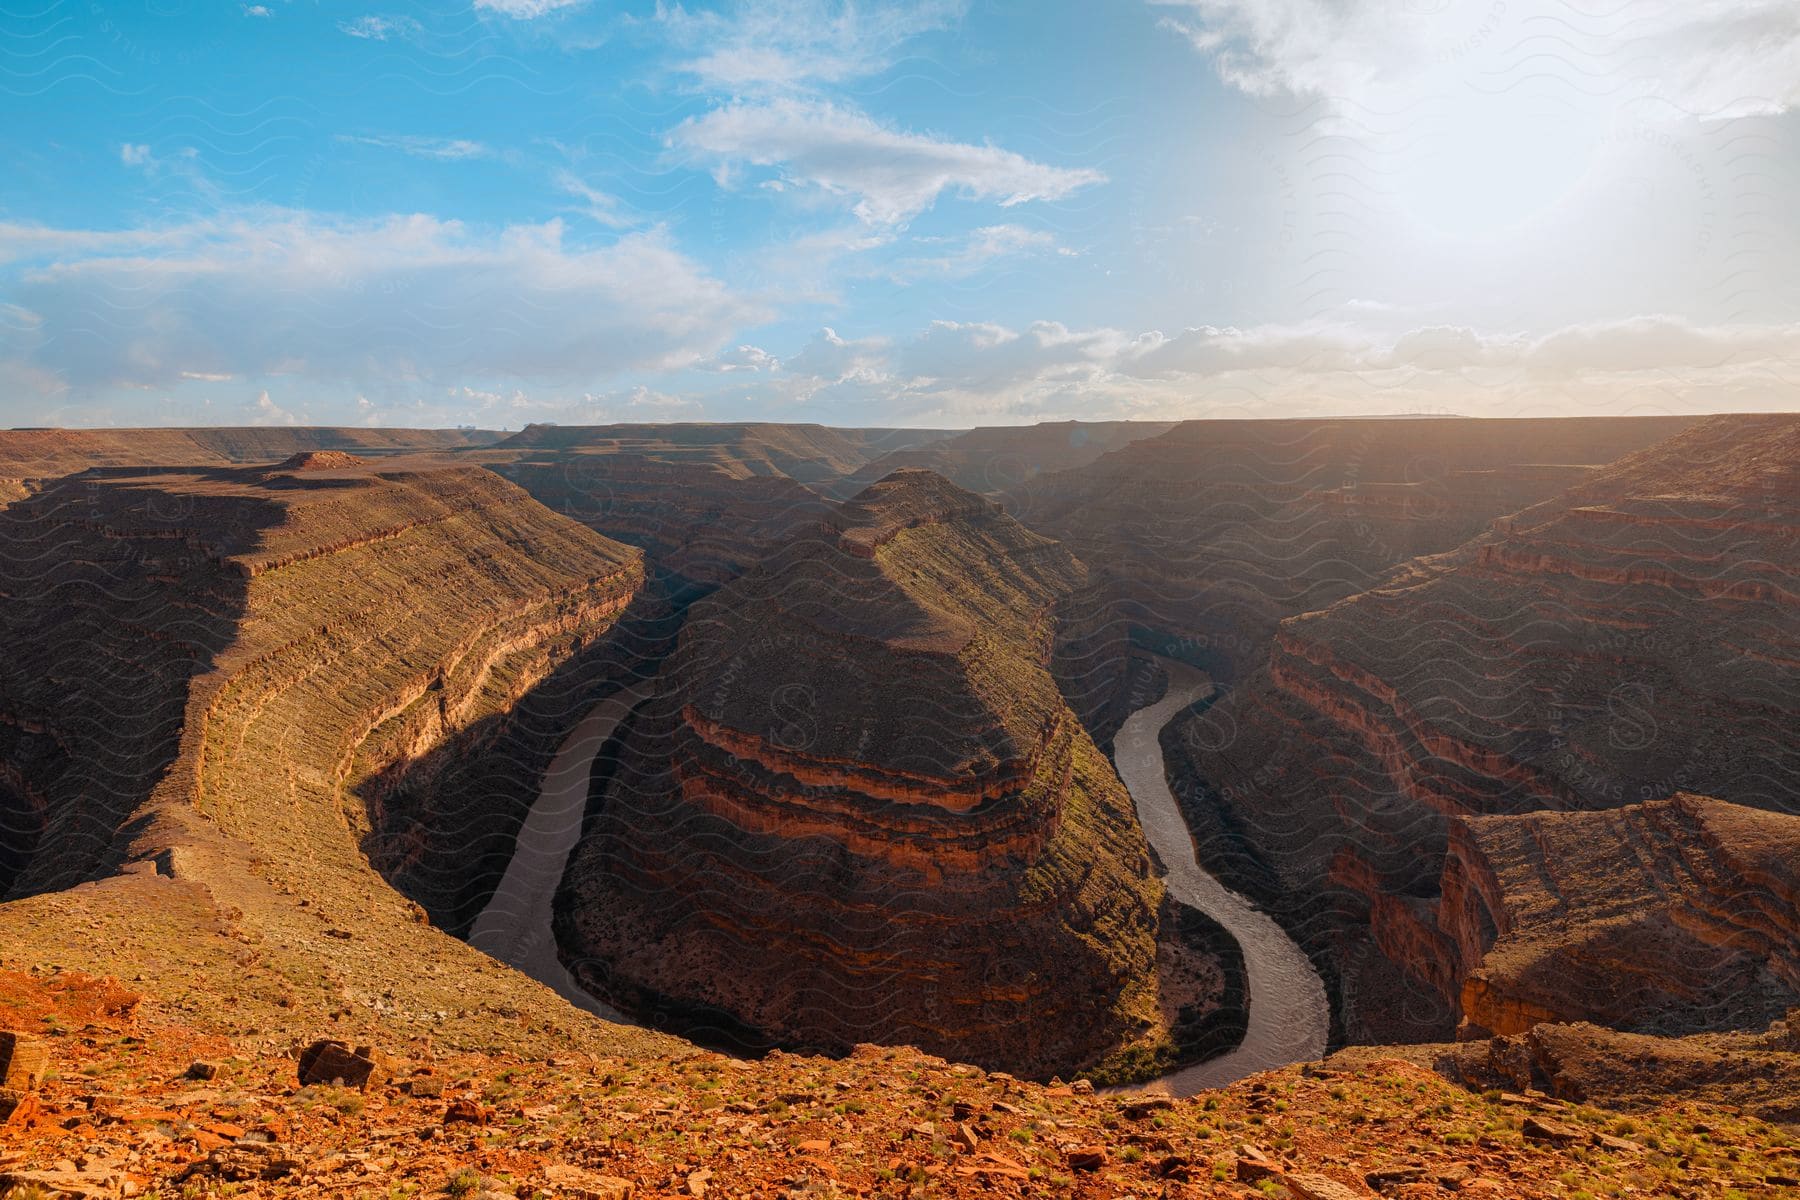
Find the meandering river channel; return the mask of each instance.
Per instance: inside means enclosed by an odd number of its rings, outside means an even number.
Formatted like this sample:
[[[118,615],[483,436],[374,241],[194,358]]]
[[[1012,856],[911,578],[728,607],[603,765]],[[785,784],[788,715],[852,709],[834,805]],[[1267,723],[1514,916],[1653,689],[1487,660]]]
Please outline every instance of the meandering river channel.
[[[1225,1084],[1252,1073],[1323,1056],[1327,1042],[1329,1012],[1324,986],[1308,959],[1275,921],[1199,867],[1189,832],[1167,784],[1159,735],[1165,725],[1215,686],[1202,673],[1181,663],[1163,659],[1170,683],[1164,698],[1131,714],[1115,738],[1114,760],[1148,838],[1167,870],[1166,885],[1176,900],[1209,914],[1237,939],[1245,956],[1249,1006],[1248,1032],[1239,1047],[1223,1056],[1173,1072],[1142,1087],[1182,1095]],[[580,988],[557,957],[551,925],[553,897],[580,833],[592,761],[633,705],[649,694],[652,684],[646,682],[619,691],[592,709],[563,743],[544,778],[541,794],[520,829],[515,852],[496,893],[471,930],[470,944],[549,986],[572,1003],[607,1020],[630,1021]]]
[[[1274,920],[1225,886],[1198,865],[1190,833],[1168,786],[1159,734],[1176,715],[1208,694],[1215,685],[1204,674],[1185,664],[1163,659],[1170,683],[1164,698],[1131,714],[1114,740],[1114,763],[1135,803],[1142,827],[1167,871],[1165,882],[1173,898],[1207,914],[1224,926],[1242,946],[1246,966],[1249,1013],[1247,1033],[1239,1047],[1225,1055],[1175,1071],[1147,1085],[1144,1089],[1187,1095],[1269,1069],[1322,1057],[1328,1041],[1329,1007],[1323,982],[1303,952]]]

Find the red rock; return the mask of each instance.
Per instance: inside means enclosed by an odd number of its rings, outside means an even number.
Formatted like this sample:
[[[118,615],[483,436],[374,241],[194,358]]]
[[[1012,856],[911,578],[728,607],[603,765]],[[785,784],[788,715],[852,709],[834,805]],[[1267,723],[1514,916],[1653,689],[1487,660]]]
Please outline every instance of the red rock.
[[[1362,1200],[1371,1193],[1355,1188],[1324,1175],[1315,1173],[1296,1173],[1283,1176],[1281,1182],[1297,1200]]]
[[[1072,1170],[1083,1171],[1095,1171],[1106,1164],[1108,1157],[1106,1149],[1102,1146],[1095,1145],[1068,1150],[1065,1155],[1065,1161]]]
[[[339,1083],[365,1090],[381,1079],[373,1049],[365,1046],[352,1049],[344,1042],[333,1039],[321,1039],[312,1043],[301,1052],[298,1061],[298,1077],[302,1086]]]
[[[19,1091],[32,1091],[39,1085],[48,1066],[49,1054],[47,1045],[41,1040],[25,1034],[0,1030],[0,1089]]]
[[[772,1040],[845,1050],[872,1040],[912,1044],[954,1060],[1047,1073],[1088,1062],[1129,1036],[1124,998],[1154,966],[1157,915],[1147,849],[1122,786],[1064,700],[1045,662],[1059,604],[1083,583],[1081,564],[983,499],[924,471],[890,475],[690,610],[677,652],[662,666],[663,694],[641,709],[608,784],[633,803],[601,805],[569,864],[558,932],[589,986],[627,1006],[652,995],[727,1013]],[[760,947],[744,968],[722,973],[716,963],[745,944]],[[813,854],[830,856],[832,869],[808,874]]]
[[[1538,1141],[1560,1146],[1570,1145],[1585,1139],[1581,1130],[1562,1124],[1534,1116],[1527,1116],[1524,1120],[1521,1129],[1522,1136],[1529,1141]]]
[[[443,1119],[446,1124],[460,1122],[475,1124],[486,1124],[489,1118],[489,1111],[477,1101],[469,1098],[459,1098],[452,1101],[447,1105]]]
[[[0,1088],[0,1129],[24,1129],[29,1127],[40,1117],[41,1105],[33,1092]]]

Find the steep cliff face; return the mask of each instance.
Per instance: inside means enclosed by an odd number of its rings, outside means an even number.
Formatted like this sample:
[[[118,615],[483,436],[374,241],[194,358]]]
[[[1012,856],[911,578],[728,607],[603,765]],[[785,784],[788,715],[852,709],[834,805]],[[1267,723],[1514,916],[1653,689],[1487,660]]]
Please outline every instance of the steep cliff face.
[[[0,659],[0,756],[6,782],[1,811],[11,852],[6,883],[15,898],[106,878],[108,889],[150,889],[158,874],[189,882],[228,923],[242,919],[247,943],[305,947],[310,979],[372,981],[368,955],[481,958],[420,922],[424,915],[371,869],[371,859],[411,897],[449,915],[499,874],[535,775],[503,791],[363,789],[375,776],[398,779],[419,759],[487,749],[506,757],[512,708],[604,637],[642,580],[638,555],[552,513],[484,470],[314,467],[93,471],[65,479],[0,512],[0,615],[9,652]],[[356,940],[320,938],[332,913],[358,918]],[[216,948],[202,940],[194,948],[197,964]],[[396,980],[396,995],[423,980]]]
[[[1081,583],[1082,567],[1064,550],[930,472],[903,471],[873,486],[837,513],[827,531],[789,543],[759,568],[694,607],[655,697],[636,714],[615,770],[598,778],[589,823],[558,900],[558,930],[566,961],[593,990],[629,1008],[680,1017],[685,1028],[747,1031],[776,1041],[842,1048],[861,1041],[909,1042],[949,1056],[1043,1076],[1089,1064],[1154,1023],[1157,886],[1123,786],[1061,698],[1047,668],[1057,604]]]
[[[1800,811],[1800,750],[1792,736],[1799,710],[1800,418],[1717,417],[1599,472],[1562,496],[1510,516],[1453,553],[1414,561],[1375,590],[1283,623],[1264,665],[1219,706],[1178,730],[1181,788],[1204,850],[1219,867],[1275,904],[1337,974],[1345,1031],[1357,1039],[1447,1034],[1462,1001],[1476,923],[1444,888],[1442,868],[1456,821],[1484,815],[1612,808],[1691,790],[1767,811]],[[1678,1020],[1703,1020],[1699,1005]]]
[[[0,946],[34,946],[27,960],[151,978],[181,1005],[226,997],[265,1028],[364,1033],[381,1021],[388,1039],[425,1032],[443,1044],[489,1045],[504,1035],[553,1041],[578,1015],[544,1007],[554,995],[426,922],[449,924],[492,887],[525,804],[536,794],[535,753],[553,738],[516,715],[601,654],[642,573],[638,554],[555,515],[488,471],[311,461],[282,468],[96,470],[59,480],[0,512],[0,825],[8,903],[0,903]],[[465,774],[456,769],[489,758],[515,766],[515,775]],[[541,1011],[544,1024],[525,1029],[519,1011]],[[67,944],[78,959],[40,957]]]
[[[1464,818],[1453,825],[1443,884],[1442,928],[1453,949],[1464,1036],[1520,1034],[1541,1020],[1583,1021],[1639,1032],[1676,1033],[1702,1029],[1761,1029],[1800,1003],[1800,819],[1678,792],[1674,797],[1609,811]]]

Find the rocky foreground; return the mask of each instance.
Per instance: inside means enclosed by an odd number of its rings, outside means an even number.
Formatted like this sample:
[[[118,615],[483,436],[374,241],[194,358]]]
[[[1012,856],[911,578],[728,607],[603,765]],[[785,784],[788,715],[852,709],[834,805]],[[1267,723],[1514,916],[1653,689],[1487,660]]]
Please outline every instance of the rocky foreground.
[[[1412,1062],[1372,1056],[1268,1073],[1188,1100],[1095,1094],[1088,1086],[1035,1085],[902,1049],[863,1047],[839,1060],[779,1054],[755,1063],[692,1050],[668,1055],[457,1053],[435,1050],[429,1031],[358,1054],[350,1046],[308,1051],[314,1030],[225,1035],[211,1014],[186,1012],[107,980],[40,969],[0,972],[0,1025],[45,1054],[42,1076],[0,1066],[0,1196],[25,1198],[231,1195],[521,1197],[1034,1195],[1200,1197],[1590,1197],[1605,1196],[1756,1197],[1800,1194],[1800,1127],[1776,1125],[1711,1097],[1610,1110],[1505,1088],[1472,1091]]]

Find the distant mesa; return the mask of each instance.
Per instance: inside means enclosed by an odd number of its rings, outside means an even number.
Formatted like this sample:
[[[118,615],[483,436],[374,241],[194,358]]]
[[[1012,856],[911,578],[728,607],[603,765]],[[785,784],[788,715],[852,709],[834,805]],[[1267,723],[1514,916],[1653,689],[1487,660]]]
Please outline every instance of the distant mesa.
[[[364,465],[369,461],[346,451],[299,451],[273,468],[279,471],[323,471],[348,469]]]
[[[1107,422],[1064,421],[1022,426],[981,427],[920,445],[894,448],[824,487],[832,495],[846,497],[901,468],[930,468],[964,489],[991,496],[1001,495],[1042,474],[1081,467],[1126,444],[1159,435],[1172,427],[1170,422],[1129,421]]]

